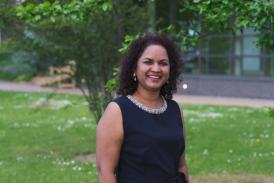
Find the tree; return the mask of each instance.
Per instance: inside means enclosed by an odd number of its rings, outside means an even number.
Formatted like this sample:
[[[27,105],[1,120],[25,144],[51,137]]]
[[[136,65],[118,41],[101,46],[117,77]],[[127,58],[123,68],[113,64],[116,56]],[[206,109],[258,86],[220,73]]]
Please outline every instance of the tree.
[[[25,30],[29,33],[29,41],[33,43],[31,49],[40,50],[44,50],[46,54],[54,55],[61,65],[63,61],[74,60],[77,62],[77,71],[75,76],[78,81],[84,81],[88,89],[88,93],[83,92],[89,104],[90,110],[94,112],[96,120],[100,117],[107,100],[110,96],[105,89],[105,84],[112,76],[112,67],[116,65],[119,54],[117,51],[125,35],[129,34],[137,36],[127,36],[125,44],[123,46],[124,50],[131,41],[146,30],[149,24],[152,29],[173,34],[185,50],[192,46],[196,45],[200,39],[216,32],[225,32],[229,31],[233,34],[239,31],[243,31],[247,27],[253,27],[259,34],[259,38],[258,45],[271,49],[273,46],[273,12],[274,2],[262,0],[245,1],[237,0],[232,1],[226,0],[203,0],[145,1],[137,1],[131,0],[127,1],[117,0],[74,0],[70,1],[48,1],[36,4],[25,4],[17,8],[17,16],[26,22]],[[151,13],[151,17],[147,23],[145,8],[146,6],[157,11]],[[109,86],[115,86],[115,79],[109,83]],[[160,18],[170,20],[161,22]],[[169,12],[164,17],[164,12]]]
[[[39,50],[45,50],[58,58],[58,64],[62,64],[70,60],[76,61],[76,72],[74,76],[77,80],[80,88],[89,104],[89,109],[94,115],[96,122],[100,117],[106,104],[110,99],[110,94],[105,89],[105,84],[112,76],[112,69],[118,62],[119,54],[118,50],[121,45],[124,35],[130,33],[134,34],[140,31],[144,31],[146,27],[146,21],[144,21],[145,11],[139,6],[132,1],[110,0],[87,0],[83,1],[73,0],[66,3],[58,1],[50,2],[47,1],[39,4],[25,4],[17,8],[17,16],[25,22],[25,29],[29,34],[29,41],[36,45],[30,49]]]
[[[245,28],[250,27],[254,29],[258,34],[259,38],[258,43],[259,46],[263,46],[267,48],[273,48],[274,26],[273,27],[274,15],[274,1],[258,0],[247,1],[235,0],[231,1],[227,0],[195,0],[191,1],[187,0],[181,0],[180,13],[180,17],[184,17],[183,22],[185,23],[185,27],[194,31],[193,35],[191,36],[197,38],[195,40],[213,33],[224,32],[230,31],[234,34],[238,31],[242,32]],[[184,29],[178,33],[189,37],[188,33]]]
[[[0,3],[0,29],[1,33],[7,36],[7,35],[11,36],[16,34],[14,33],[19,24],[17,20],[14,15],[15,15],[15,12],[13,6],[14,6],[14,2],[13,1],[5,0],[1,0]]]
[[[274,1],[260,0],[245,1],[235,0],[231,1],[227,0],[180,0],[168,1],[158,0],[156,3],[157,28],[172,33],[176,36],[178,43],[182,45],[184,51],[186,51],[190,48],[196,48],[194,47],[204,48],[203,44],[207,44],[207,48],[230,53],[228,58],[229,62],[220,62],[219,59],[213,59],[207,64],[212,64],[215,66],[207,69],[214,68],[211,72],[219,73],[220,72],[228,72],[227,68],[228,64],[234,64],[232,53],[235,48],[234,44],[236,35],[242,34],[246,28],[254,30],[258,37],[257,46],[262,48],[265,53],[271,53],[271,50],[274,50],[274,44],[273,40],[274,34],[273,22],[274,16]],[[269,56],[264,62],[264,73],[267,77],[271,75],[271,59]],[[208,39],[212,36],[213,38],[217,33],[229,35],[222,40],[215,40],[214,44],[212,39]],[[203,64],[201,58],[197,58],[197,64]],[[200,65],[200,71],[201,73],[205,72],[205,68]],[[231,65],[229,72],[234,73],[234,67]],[[222,42],[227,40],[228,44]],[[221,69],[216,69],[218,67]]]

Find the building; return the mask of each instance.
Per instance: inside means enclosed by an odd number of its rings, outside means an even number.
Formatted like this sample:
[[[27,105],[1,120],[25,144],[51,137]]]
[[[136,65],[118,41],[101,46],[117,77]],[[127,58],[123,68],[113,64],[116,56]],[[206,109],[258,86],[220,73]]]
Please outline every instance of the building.
[[[270,50],[259,48],[256,44],[258,34],[256,34],[250,27],[242,33],[238,33],[237,35],[225,34],[217,34],[209,36],[201,41],[202,43],[196,49],[192,49],[189,53],[185,55],[185,61],[183,73],[183,80],[189,87],[185,90],[179,89],[180,93],[196,95],[212,95],[217,96],[240,97],[263,98],[274,99],[274,50]]]
[[[182,82],[188,85],[186,90],[179,86],[179,93],[193,95],[207,95],[216,96],[239,97],[261,98],[274,99],[274,46],[270,49],[260,48],[255,45],[260,34],[255,32],[252,28],[247,28],[242,32],[234,34],[228,31],[221,34],[212,34],[207,36],[200,40],[199,44],[195,48],[191,48],[189,52],[184,54],[184,65],[182,77]],[[158,28],[165,27],[171,24],[176,24],[183,25],[182,28],[187,30],[188,26],[185,26],[185,21],[194,16],[191,14],[180,15],[180,7],[184,7],[183,1],[178,0],[170,1],[155,1],[155,19],[157,23],[156,27]],[[195,19],[195,21],[199,24],[200,20]]]

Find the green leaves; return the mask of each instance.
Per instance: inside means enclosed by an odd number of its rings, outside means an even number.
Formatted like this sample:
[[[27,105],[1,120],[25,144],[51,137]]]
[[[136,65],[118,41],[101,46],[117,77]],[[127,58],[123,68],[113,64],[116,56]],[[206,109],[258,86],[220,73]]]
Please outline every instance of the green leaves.
[[[118,51],[121,53],[125,53],[127,50],[130,44],[135,40],[139,38],[141,34],[139,33],[135,35],[125,35],[124,40],[123,44],[122,42],[122,46]]]
[[[111,70],[117,63],[120,54],[117,50],[121,47],[123,37],[127,34],[136,34],[136,32],[141,32],[145,29],[146,21],[144,17],[147,17],[144,8],[140,6],[133,0],[122,1],[106,0],[72,0],[69,1],[59,0],[54,1],[43,1],[39,4],[25,4],[16,8],[16,12],[18,17],[22,20],[30,35],[26,38],[29,43],[36,44],[29,48],[40,53],[42,60],[48,64],[62,65],[70,60],[76,61],[76,70],[75,77],[79,83],[79,88],[83,87],[88,90],[82,90],[85,97],[89,104],[90,109],[98,119],[100,117],[104,108],[106,103],[110,100],[110,95],[117,85],[117,71],[114,71],[114,79],[107,82],[113,76]],[[125,36],[125,41],[122,46],[121,51],[126,50],[128,46],[137,36]],[[45,57],[54,59],[45,60]]]
[[[274,13],[274,1],[257,0],[251,1],[247,1],[235,0],[231,1],[227,0],[206,0],[202,1],[196,0],[190,1],[186,0],[182,0],[181,5],[182,7],[180,11],[183,16],[188,16],[187,22],[189,23],[198,20],[209,33],[223,32],[224,31],[231,30],[233,31],[242,30],[248,27],[251,27],[255,30],[260,32],[260,36],[258,42],[261,46],[270,47],[274,44],[273,40],[274,34],[273,21]],[[201,32],[195,27],[189,27],[196,32]]]
[[[103,10],[104,11],[110,11],[112,8],[112,4],[110,1],[104,0],[86,0],[82,2],[77,0],[73,0],[69,3],[65,4],[61,4],[61,2],[60,1],[56,1],[52,3],[51,3],[47,1],[43,3],[37,4],[39,5],[28,4],[24,6],[24,5],[17,7],[16,11],[16,15],[21,19],[25,20],[26,22],[31,24],[46,20],[50,22],[55,23],[57,19],[62,18],[62,19],[66,19],[67,21],[80,22],[87,20],[88,18],[92,16],[92,13]]]
[[[102,8],[104,11],[108,11],[112,9],[112,4],[109,2],[105,2],[102,4]]]
[[[118,75],[119,69],[118,67],[114,67],[113,70],[113,78],[107,81],[106,85],[105,86],[107,92],[111,94],[112,92],[116,91],[116,90],[118,86]]]

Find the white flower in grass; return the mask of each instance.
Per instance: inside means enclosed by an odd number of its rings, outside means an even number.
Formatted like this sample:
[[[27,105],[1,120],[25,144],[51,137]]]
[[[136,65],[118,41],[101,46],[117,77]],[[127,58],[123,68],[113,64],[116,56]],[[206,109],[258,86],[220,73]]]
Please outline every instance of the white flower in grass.
[[[196,118],[189,118],[188,121],[190,123],[196,123],[201,121]]]
[[[53,161],[53,163],[61,166],[68,166],[76,164],[75,163],[75,161],[74,160],[70,161],[66,161],[62,159],[55,159],[57,160]]]
[[[87,121],[89,119],[86,117],[82,117],[81,120],[83,121]]]
[[[22,161],[23,159],[23,157],[21,156],[17,156],[16,159],[18,161]]]
[[[2,161],[0,161],[0,166],[4,164],[4,162]]]
[[[230,148],[229,153],[233,153],[233,150],[231,149]]]
[[[250,114],[254,112],[255,111],[249,109],[245,111],[246,113]]]
[[[201,112],[200,117],[205,118],[218,118],[223,116],[223,114],[215,112],[205,112],[207,113],[202,113]]]
[[[97,128],[96,124],[90,123],[92,124],[86,124],[83,126],[87,128],[96,129]]]
[[[52,106],[53,109],[58,109],[70,106],[71,104],[71,102],[67,100],[60,100],[56,101],[52,100],[48,103],[52,104],[49,106]]]
[[[239,110],[239,109],[235,107],[231,107],[227,109],[229,110],[227,111],[234,112]]]
[[[209,153],[210,152],[206,149],[204,149],[203,154],[204,155],[208,155]]]
[[[33,103],[36,104],[38,106],[40,106],[47,102],[47,99],[43,97],[39,98]]]
[[[227,163],[230,164],[231,162],[230,158],[229,160],[228,158]]]
[[[57,130],[63,132],[65,129],[63,127],[59,126],[57,126]]]
[[[264,132],[264,134],[260,134],[260,138],[265,138],[265,139],[269,138],[269,134],[266,133],[268,132]]]
[[[75,171],[81,171],[83,168],[79,166],[74,166],[71,168]]]
[[[45,98],[42,98],[42,97],[38,99],[29,106],[34,108],[37,107],[45,107],[53,109],[58,109],[72,105],[70,104],[72,103],[68,100],[49,100]]]
[[[72,127],[76,122],[72,120],[68,120],[67,123],[67,125],[68,127]]]
[[[263,107],[262,109],[261,107],[259,111],[262,112],[267,112],[265,113],[269,112],[269,109],[267,107]]]
[[[271,152],[271,155],[274,156],[274,152]]]

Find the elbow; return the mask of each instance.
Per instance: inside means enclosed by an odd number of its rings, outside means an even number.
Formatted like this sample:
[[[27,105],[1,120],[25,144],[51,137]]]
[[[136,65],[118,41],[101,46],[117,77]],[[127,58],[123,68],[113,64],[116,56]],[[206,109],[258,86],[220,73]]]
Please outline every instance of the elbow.
[[[112,169],[105,167],[107,166],[102,166],[102,164],[98,163],[96,163],[97,173],[98,173],[99,181],[101,183],[116,183],[116,181],[114,180],[116,180],[114,171],[112,171]]]
[[[99,160],[99,159],[96,158],[96,165],[97,173],[100,179],[100,177],[103,177],[103,173],[104,173],[102,166],[102,165]]]

